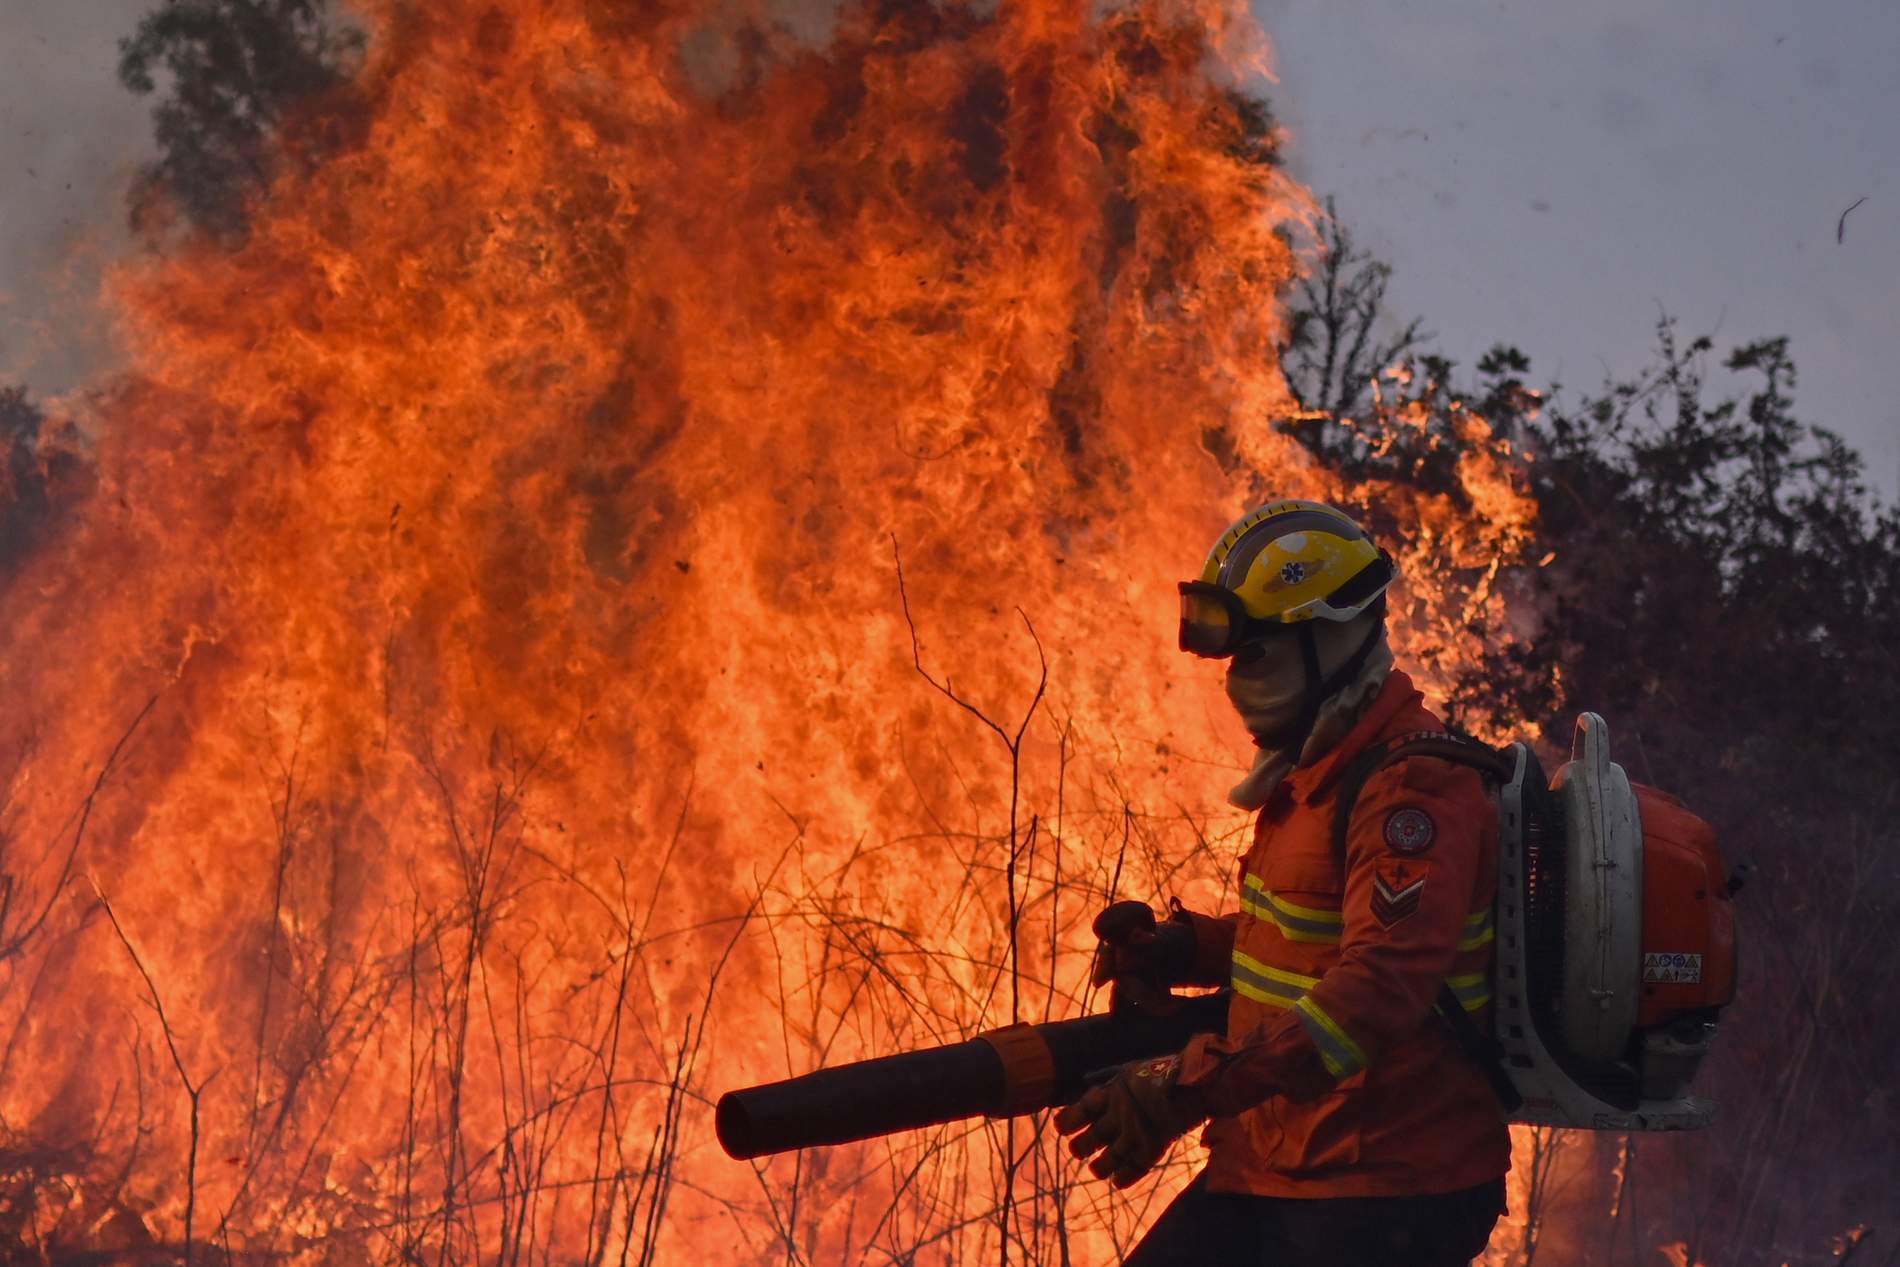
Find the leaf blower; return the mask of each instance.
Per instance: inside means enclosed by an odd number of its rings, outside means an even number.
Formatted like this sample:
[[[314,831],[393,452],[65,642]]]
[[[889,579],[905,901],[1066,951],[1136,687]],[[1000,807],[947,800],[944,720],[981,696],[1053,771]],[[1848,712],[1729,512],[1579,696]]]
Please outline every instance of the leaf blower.
[[[1474,766],[1496,785],[1500,832],[1492,1037],[1471,1032],[1467,1052],[1485,1064],[1512,1121],[1586,1129],[1631,1130],[1692,1129],[1712,1121],[1714,1104],[1686,1093],[1735,988],[1735,924],[1732,895],[1712,828],[1670,795],[1633,782],[1610,758],[1608,727],[1599,715],[1580,716],[1570,759],[1549,781],[1526,743],[1499,749],[1441,733],[1405,739],[1364,754],[1343,778],[1336,832],[1340,858],[1353,799],[1373,770],[1411,755],[1432,756]],[[854,1063],[724,1095],[716,1107],[717,1138],[731,1157],[748,1158],[815,1145],[843,1143],[970,1117],[1020,1115],[1070,1102],[1100,1070],[1178,1050],[1196,1032],[1225,1030],[1227,995],[1163,996],[1093,1017],[991,1030],[962,1043]]]

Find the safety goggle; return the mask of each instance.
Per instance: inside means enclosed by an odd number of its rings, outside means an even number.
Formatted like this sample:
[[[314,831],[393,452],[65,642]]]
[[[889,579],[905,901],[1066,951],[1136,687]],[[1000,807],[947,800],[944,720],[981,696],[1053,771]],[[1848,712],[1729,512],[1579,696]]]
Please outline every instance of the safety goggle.
[[[1261,620],[1246,612],[1238,596],[1221,585],[1199,581],[1178,583],[1181,600],[1179,644],[1181,650],[1205,658],[1229,658],[1250,644],[1262,643],[1292,629],[1283,623]]]
[[[1340,621],[1351,619],[1363,609],[1368,598],[1383,591],[1396,575],[1390,556],[1381,550],[1377,561],[1363,570],[1329,598],[1314,599],[1288,610],[1279,621],[1262,620],[1247,613],[1238,596],[1221,584],[1200,581],[1178,582],[1181,599],[1179,646],[1184,651],[1205,658],[1227,658],[1250,646],[1264,644],[1296,632],[1299,624],[1316,617]]]

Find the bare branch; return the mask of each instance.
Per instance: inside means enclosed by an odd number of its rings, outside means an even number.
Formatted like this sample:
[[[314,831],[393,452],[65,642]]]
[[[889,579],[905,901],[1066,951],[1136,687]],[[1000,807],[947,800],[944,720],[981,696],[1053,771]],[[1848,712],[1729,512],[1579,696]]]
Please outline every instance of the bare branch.
[[[189,1098],[189,1141],[184,1222],[184,1263],[190,1267],[193,1254],[193,1226],[196,1199],[197,1159],[200,1140],[200,1105],[203,1091],[218,1074],[216,1070],[202,1083],[195,1083],[189,1074],[177,1046],[174,1031],[166,1015],[157,986],[97,881],[88,877],[94,893],[107,918],[144,982],[175,1070]]]

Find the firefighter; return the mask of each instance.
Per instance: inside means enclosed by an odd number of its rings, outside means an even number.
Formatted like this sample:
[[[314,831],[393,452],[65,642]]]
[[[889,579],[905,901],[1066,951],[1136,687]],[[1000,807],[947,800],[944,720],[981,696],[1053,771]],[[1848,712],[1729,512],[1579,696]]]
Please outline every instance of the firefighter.
[[[1393,659],[1384,635],[1385,592],[1396,574],[1391,560],[1348,515],[1317,502],[1281,501],[1239,519],[1216,543],[1198,580],[1182,584],[1181,647],[1198,656],[1227,659],[1227,693],[1259,746],[1251,769],[1229,798],[1259,818],[1240,872],[1239,910],[1219,919],[1179,909],[1165,922],[1120,903],[1097,920],[1099,982],[1224,985],[1234,992],[1226,1034],[1199,1036],[1175,1056],[1128,1065],[1057,1115],[1056,1124],[1096,1175],[1126,1188],[1155,1166],[1178,1137],[1204,1123],[1208,1162],[1125,1262],[1129,1267],[1256,1263],[1287,1267],[1452,1267],[1480,1254],[1502,1209],[1510,1145],[1503,1112],[1486,1074],[1461,1043],[1456,1005],[1486,1034],[1497,848],[1495,811],[1476,771],[1433,758],[1412,756],[1373,771],[1352,799],[1342,859],[1334,835],[1335,809],[1359,754],[1396,737],[1445,730]]]

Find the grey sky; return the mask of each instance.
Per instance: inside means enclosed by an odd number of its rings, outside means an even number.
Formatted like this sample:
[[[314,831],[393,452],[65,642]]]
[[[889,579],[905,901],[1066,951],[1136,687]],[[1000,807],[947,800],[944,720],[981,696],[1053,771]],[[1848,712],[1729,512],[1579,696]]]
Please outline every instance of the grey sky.
[[[1277,114],[1294,130],[1293,168],[1318,193],[1337,193],[1344,218],[1398,270],[1392,296],[1399,310],[1424,316],[1446,352],[1466,364],[1499,338],[1519,343],[1543,373],[1582,389],[1643,364],[1660,304],[1692,332],[1715,329],[1720,342],[1784,333],[1793,336],[1804,416],[1847,433],[1888,492],[1900,485],[1900,411],[1880,372],[1900,351],[1900,4],[1879,0],[1255,0],[1278,52]],[[70,388],[99,350],[83,301],[48,307],[49,293],[89,296],[93,262],[122,243],[124,179],[149,148],[146,108],[115,82],[116,44],[155,0],[0,0],[0,378],[23,378],[42,393]],[[1837,216],[1866,196],[1835,244]]]
[[[1716,331],[1717,345],[1787,333],[1801,373],[1796,399],[1804,417],[1847,434],[1889,496],[1900,486],[1900,404],[1886,375],[1900,351],[1900,3],[1878,0],[1254,0],[1275,45],[1280,85],[1272,94],[1277,114],[1294,132],[1293,169],[1315,192],[1338,194],[1341,217],[1398,270],[1390,296],[1404,313],[1422,315],[1447,354],[1468,365],[1494,340],[1517,342],[1542,373],[1580,390],[1644,364],[1660,304],[1690,333]],[[1835,241],[1839,213],[1863,195],[1840,243]]]

